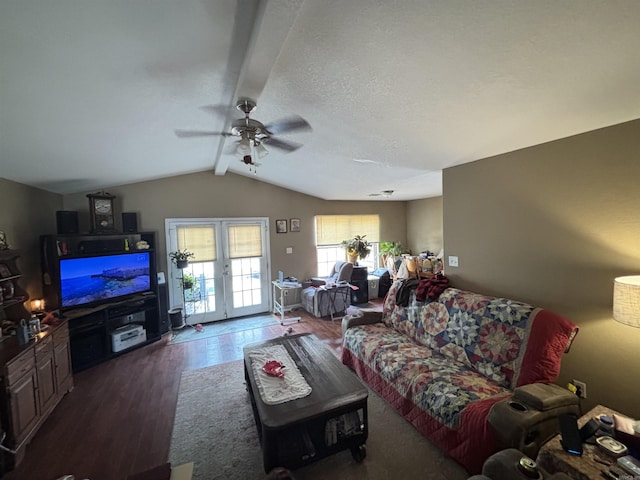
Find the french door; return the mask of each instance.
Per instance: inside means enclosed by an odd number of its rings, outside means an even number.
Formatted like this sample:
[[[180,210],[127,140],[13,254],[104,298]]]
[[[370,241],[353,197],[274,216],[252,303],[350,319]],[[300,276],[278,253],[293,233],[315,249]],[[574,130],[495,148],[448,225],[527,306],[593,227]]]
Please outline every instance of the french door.
[[[167,253],[185,249],[194,254],[186,268],[180,269],[167,257],[170,306],[183,306],[183,314],[190,325],[261,313],[269,311],[270,273],[268,218],[193,219],[175,218],[165,220]]]

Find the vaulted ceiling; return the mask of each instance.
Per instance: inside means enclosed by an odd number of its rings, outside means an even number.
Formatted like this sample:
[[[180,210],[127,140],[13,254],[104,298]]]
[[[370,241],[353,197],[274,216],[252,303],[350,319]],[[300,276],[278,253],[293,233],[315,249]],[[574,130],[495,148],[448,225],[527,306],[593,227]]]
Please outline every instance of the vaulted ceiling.
[[[243,116],[233,107],[240,96],[256,99],[258,106],[252,117],[267,123],[296,113],[306,119],[314,130],[284,134],[281,138],[304,145],[290,154],[271,147],[255,173],[256,179],[329,200],[407,200],[441,195],[441,169],[640,117],[640,49],[640,2],[633,0],[535,0],[271,0],[0,0],[0,177],[64,194],[200,171],[216,174],[255,175],[234,154],[228,154],[231,137],[177,138],[175,129],[228,130],[232,120]],[[393,189],[392,196],[379,195]]]

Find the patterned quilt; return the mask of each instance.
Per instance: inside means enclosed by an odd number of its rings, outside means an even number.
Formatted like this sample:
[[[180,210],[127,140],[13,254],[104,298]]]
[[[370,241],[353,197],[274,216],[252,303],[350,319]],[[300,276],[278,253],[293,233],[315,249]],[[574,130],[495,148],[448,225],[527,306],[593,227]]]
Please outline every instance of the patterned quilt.
[[[513,300],[487,296],[448,287],[437,300],[424,303],[415,300],[415,291],[410,294],[408,306],[398,306],[395,300],[403,282],[394,282],[383,305],[383,322],[349,328],[343,339],[343,362],[352,368],[379,393],[392,404],[422,432],[472,472],[479,471],[485,458],[495,451],[495,440],[485,421],[491,406],[511,393],[513,388],[525,383],[554,381],[559,372],[560,358],[570,344],[578,328],[570,322],[550,312]]]

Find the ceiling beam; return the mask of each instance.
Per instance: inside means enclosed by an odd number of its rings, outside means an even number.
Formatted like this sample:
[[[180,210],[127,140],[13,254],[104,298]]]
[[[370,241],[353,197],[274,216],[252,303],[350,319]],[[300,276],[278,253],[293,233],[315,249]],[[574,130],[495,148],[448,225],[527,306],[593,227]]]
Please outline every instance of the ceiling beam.
[[[240,1],[237,8],[233,36],[232,47],[229,59],[229,70],[238,70],[237,81],[231,97],[228,110],[229,114],[225,124],[225,131],[229,131],[233,120],[239,117],[234,107],[239,97],[247,97],[258,101],[276,61],[294,23],[303,0],[294,0],[286,2],[269,2],[265,0],[251,2],[253,9],[243,10],[242,5],[249,2]],[[233,155],[224,155],[225,137],[220,137],[214,170],[216,175],[225,175]]]

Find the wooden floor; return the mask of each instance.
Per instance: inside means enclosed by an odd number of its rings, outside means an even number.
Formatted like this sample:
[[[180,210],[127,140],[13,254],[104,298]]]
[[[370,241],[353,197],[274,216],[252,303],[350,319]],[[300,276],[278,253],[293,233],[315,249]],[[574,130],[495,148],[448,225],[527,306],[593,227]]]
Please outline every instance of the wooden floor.
[[[341,349],[341,322],[315,318],[303,311],[296,311],[302,318],[301,322],[267,327],[178,344],[168,344],[168,334],[159,341],[74,375],[75,389],[66,395],[27,447],[25,459],[19,467],[3,477],[9,480],[53,480],[70,473],[77,479],[104,480],[124,480],[129,475],[167,462],[181,372],[241,359],[243,345],[280,336],[291,326],[295,333],[311,332],[324,341],[339,356]],[[380,300],[368,305],[381,309]]]

